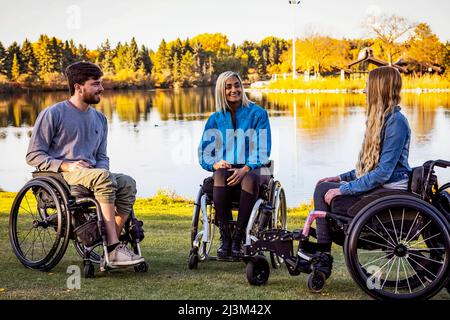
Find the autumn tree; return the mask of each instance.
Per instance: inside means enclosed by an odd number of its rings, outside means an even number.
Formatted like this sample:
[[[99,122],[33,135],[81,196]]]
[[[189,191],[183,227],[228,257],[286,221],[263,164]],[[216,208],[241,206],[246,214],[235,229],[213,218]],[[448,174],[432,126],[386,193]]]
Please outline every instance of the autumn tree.
[[[415,25],[404,17],[401,17],[394,14],[390,15],[383,14],[378,16],[374,15],[368,17],[366,26],[371,33],[376,37],[381,40],[387,56],[388,63],[392,66],[393,59],[401,53],[401,50],[398,42],[401,38],[409,33],[413,29]]]
[[[423,71],[428,67],[435,65],[442,65],[443,61],[444,46],[439,40],[437,36],[433,33],[431,29],[428,25],[424,23],[420,23],[414,28],[414,33],[410,39],[407,43],[408,48],[407,53],[408,58],[417,63],[420,67],[420,73],[423,74]]]

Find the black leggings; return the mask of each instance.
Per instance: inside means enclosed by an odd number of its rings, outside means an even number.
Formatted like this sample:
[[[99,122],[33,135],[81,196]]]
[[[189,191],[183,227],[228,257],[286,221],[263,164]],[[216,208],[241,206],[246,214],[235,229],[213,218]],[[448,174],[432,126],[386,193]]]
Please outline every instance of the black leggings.
[[[324,197],[328,190],[335,188],[339,188],[341,185],[340,183],[332,182],[322,182],[316,186],[314,193],[314,210],[318,210],[322,211],[331,212],[331,208],[325,201]],[[330,251],[331,249],[332,240],[331,231],[329,225],[326,219],[322,218],[316,219],[317,237],[317,242],[325,245],[325,250]],[[344,207],[348,209],[364,197],[370,194],[375,194],[387,190],[381,187],[372,190],[366,193],[358,195],[346,195]]]
[[[314,210],[317,210],[329,212],[331,211],[330,207],[325,201],[324,197],[328,190],[335,188],[339,188],[341,183],[331,182],[322,182],[317,185],[314,191]],[[330,228],[327,221],[323,218],[316,219],[317,237],[317,242],[323,244],[329,244],[329,250],[327,245],[326,247],[326,251],[330,251],[332,242],[331,233]]]
[[[243,229],[246,228],[249,219],[254,205],[257,201],[261,185],[270,181],[270,174],[266,174],[267,168],[258,168],[248,172],[241,181],[241,183],[233,187],[227,186],[227,178],[231,176],[233,172],[226,169],[219,169],[214,172],[214,177],[213,200],[215,206],[217,223],[222,224],[229,223],[232,219],[231,205],[233,199],[239,198],[239,210],[237,222],[237,226]]]

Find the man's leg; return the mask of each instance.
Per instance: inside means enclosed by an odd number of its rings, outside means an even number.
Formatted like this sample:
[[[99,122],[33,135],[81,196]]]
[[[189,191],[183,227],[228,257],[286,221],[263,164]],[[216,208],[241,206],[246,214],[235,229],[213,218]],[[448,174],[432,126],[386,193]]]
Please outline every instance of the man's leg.
[[[133,208],[136,198],[136,183],[134,179],[127,175],[123,174],[113,174],[117,183],[116,201],[115,202],[117,215],[115,216],[116,230],[118,236],[119,236]]]
[[[115,214],[115,208],[114,203],[116,198],[117,184],[115,178],[108,170],[102,169],[80,169],[70,172],[64,172],[63,176],[69,185],[82,185],[92,191],[93,191],[96,199],[100,204],[105,225],[108,246],[116,245],[119,241],[118,240],[116,229]]]

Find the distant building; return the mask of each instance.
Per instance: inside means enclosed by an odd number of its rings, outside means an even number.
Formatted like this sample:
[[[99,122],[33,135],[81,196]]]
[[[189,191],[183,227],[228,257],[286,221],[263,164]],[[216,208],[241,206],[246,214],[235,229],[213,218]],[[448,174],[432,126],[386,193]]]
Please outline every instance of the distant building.
[[[373,48],[367,47],[360,51],[359,55],[357,60],[353,62],[348,65],[348,69],[351,70],[350,78],[359,78],[366,75],[370,70],[368,65],[375,65],[376,67],[387,66],[390,64],[383,60],[374,57]],[[404,61],[401,61],[401,65],[399,61],[392,64],[392,66],[402,73],[408,73],[408,70]]]

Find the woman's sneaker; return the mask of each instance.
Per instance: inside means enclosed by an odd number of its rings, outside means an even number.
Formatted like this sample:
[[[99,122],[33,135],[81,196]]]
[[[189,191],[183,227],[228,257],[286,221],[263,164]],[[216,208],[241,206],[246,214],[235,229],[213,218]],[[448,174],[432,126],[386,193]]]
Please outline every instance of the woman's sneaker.
[[[136,254],[130,250],[127,246],[123,244],[119,244],[113,251],[109,253],[109,261],[112,267],[132,266],[144,262],[144,258],[143,257]]]

